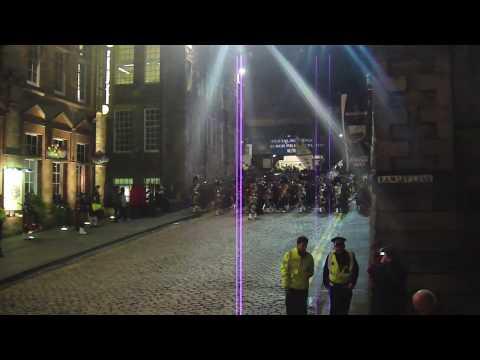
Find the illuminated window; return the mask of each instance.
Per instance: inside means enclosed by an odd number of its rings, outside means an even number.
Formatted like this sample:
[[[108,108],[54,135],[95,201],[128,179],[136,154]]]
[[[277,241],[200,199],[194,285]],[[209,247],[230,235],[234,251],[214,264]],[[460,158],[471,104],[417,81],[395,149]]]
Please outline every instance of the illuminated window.
[[[144,181],[146,192],[151,192],[155,193],[159,192],[160,188],[161,182],[160,178],[145,178]]]
[[[148,109],[145,109],[144,114],[144,150],[148,152],[158,152],[160,148],[160,134],[161,124],[160,120],[161,118],[161,114],[160,109],[156,108],[152,108]]]
[[[42,145],[41,137],[40,135],[30,134],[25,134],[25,149],[26,155],[33,156],[41,156],[41,143]]]
[[[120,45],[115,47],[116,51],[116,63],[115,80],[115,84],[133,84],[134,78],[134,45]]]
[[[63,194],[63,186],[62,165],[61,163],[53,162],[52,165],[53,166],[52,171],[52,175],[53,191],[54,197],[59,197],[61,198]]]
[[[26,168],[24,179],[24,194],[33,193],[33,194],[37,194],[37,180],[38,168],[38,164],[36,160],[25,160],[25,170]]]
[[[27,82],[32,85],[39,86],[40,82],[39,76],[40,74],[40,46],[36,45],[29,46],[28,55],[28,65]]]
[[[67,141],[68,140],[61,139],[55,138],[57,139],[52,139],[52,145],[58,145],[59,148],[68,152]]]
[[[86,191],[85,181],[86,177],[85,174],[86,170],[86,166],[85,165],[77,164],[76,169],[77,169],[76,176],[76,183],[77,193],[85,193]]]
[[[55,69],[55,91],[61,94],[65,94],[66,77],[65,70],[65,56],[66,56],[63,52],[57,51],[55,54],[55,59],[54,63]]]
[[[130,191],[133,185],[133,178],[115,178],[114,181],[114,186],[117,186],[119,189],[119,193],[122,186],[125,190],[125,194],[126,200],[128,203],[130,200]]]
[[[146,53],[145,76],[145,83],[156,83],[160,82],[160,45],[146,45]]]
[[[85,63],[78,63],[77,68],[77,101],[81,102],[85,102],[86,98],[87,78],[87,68]]]
[[[133,134],[133,117],[131,111],[116,111],[114,115],[114,152],[130,152],[133,148],[133,142],[132,138]]]
[[[77,162],[84,163],[86,163],[88,160],[88,144],[85,144],[77,143]]]

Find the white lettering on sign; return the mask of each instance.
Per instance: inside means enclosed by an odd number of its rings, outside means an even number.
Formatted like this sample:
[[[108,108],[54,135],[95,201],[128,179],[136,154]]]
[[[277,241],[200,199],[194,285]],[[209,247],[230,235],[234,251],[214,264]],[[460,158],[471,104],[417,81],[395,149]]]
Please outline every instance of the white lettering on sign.
[[[377,181],[379,184],[392,183],[432,183],[433,181],[433,175],[392,175],[388,176],[378,176]]]

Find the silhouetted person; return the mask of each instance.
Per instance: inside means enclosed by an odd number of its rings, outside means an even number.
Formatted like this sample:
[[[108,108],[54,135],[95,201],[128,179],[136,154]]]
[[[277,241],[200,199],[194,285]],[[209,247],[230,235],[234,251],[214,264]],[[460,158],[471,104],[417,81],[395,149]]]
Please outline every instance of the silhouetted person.
[[[121,187],[120,192],[120,218],[124,220],[125,221],[127,221],[127,210],[128,204],[125,193],[125,188],[123,187]]]
[[[391,248],[387,247],[379,251],[380,258],[378,263],[371,265],[368,270],[373,285],[372,294],[372,314],[379,315],[397,315],[404,314],[406,307],[406,272],[398,260],[395,252]]]
[[[3,226],[4,222],[6,219],[6,215],[4,210],[3,207],[0,206],[0,257],[4,257],[3,248]],[[1,198],[0,200],[2,200]]]
[[[437,312],[437,308],[438,302],[436,297],[434,293],[427,289],[423,289],[417,291],[412,298],[412,303],[416,314],[421,315],[433,315]]]

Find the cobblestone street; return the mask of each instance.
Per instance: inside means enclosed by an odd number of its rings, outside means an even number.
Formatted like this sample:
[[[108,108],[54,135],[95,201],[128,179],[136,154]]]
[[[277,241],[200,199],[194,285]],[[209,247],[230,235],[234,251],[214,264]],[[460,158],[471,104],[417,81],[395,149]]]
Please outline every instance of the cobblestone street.
[[[84,257],[64,266],[37,275],[0,290],[0,314],[151,314],[218,315],[234,313],[234,218],[231,214],[215,217],[212,213],[201,217],[171,225],[154,232]],[[358,287],[365,287],[364,275],[367,266],[359,251],[368,246],[368,220],[353,212],[344,217],[319,218],[311,214],[298,214],[293,212],[286,214],[264,215],[254,222],[245,221],[245,314],[284,314],[284,294],[279,285],[279,266],[283,253],[295,245],[295,238],[304,234],[310,239],[309,250],[313,254],[316,264],[316,273],[312,283],[311,296],[320,296],[324,300],[320,287],[323,262],[330,247],[330,239],[335,235],[341,233],[350,239],[346,246],[355,250],[359,259],[361,275]],[[364,310],[353,311],[360,314]]]

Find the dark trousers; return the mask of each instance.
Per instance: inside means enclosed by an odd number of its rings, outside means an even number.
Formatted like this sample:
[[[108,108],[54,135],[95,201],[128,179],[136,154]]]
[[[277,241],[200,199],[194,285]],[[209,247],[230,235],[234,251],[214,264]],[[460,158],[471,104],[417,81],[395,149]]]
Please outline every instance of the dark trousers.
[[[334,285],[329,288],[330,308],[330,315],[348,315],[349,310],[352,297],[352,289],[348,289],[346,286],[340,285]]]
[[[114,213],[115,221],[117,222],[120,216],[120,207],[119,205],[115,205],[114,208]]]
[[[287,315],[307,315],[307,309],[308,289],[304,290],[292,289],[286,289],[286,305]]]
[[[120,207],[120,218],[124,220],[125,222],[127,219],[127,208],[125,207]]]

